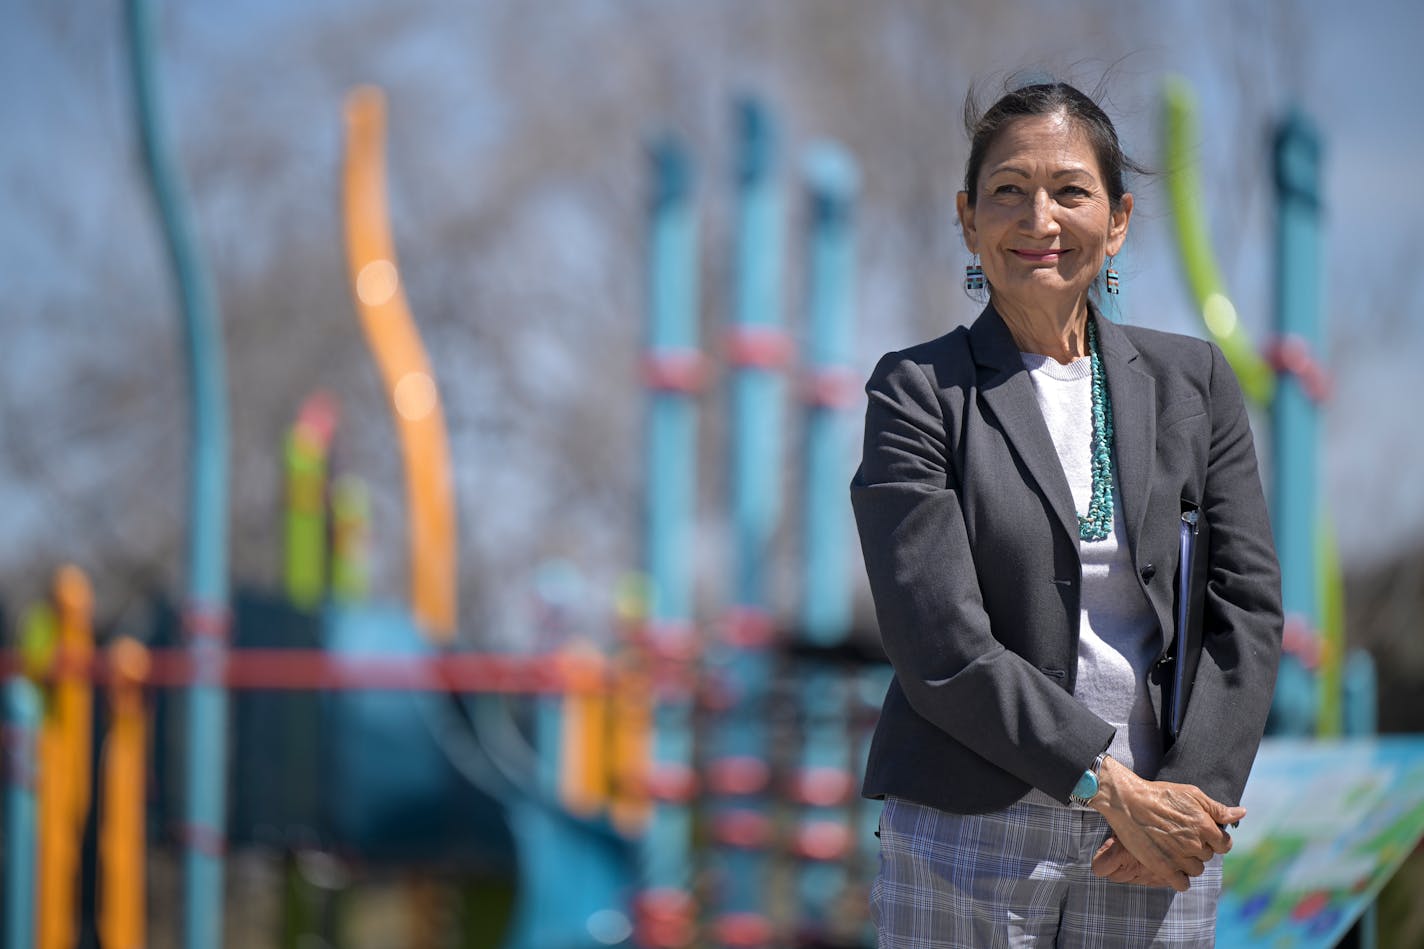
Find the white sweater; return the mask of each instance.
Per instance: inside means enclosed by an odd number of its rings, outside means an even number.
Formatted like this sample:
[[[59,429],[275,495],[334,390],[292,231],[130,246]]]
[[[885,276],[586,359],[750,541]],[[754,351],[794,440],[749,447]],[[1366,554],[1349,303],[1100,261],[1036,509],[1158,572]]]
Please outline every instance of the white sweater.
[[[1115,474],[1113,488],[1113,531],[1103,541],[1079,541],[1082,576],[1075,698],[1118,730],[1107,752],[1118,761],[1145,777],[1155,776],[1162,754],[1161,732],[1147,690],[1146,677],[1158,651],[1160,639],[1153,610],[1138,585],[1125,534],[1119,490]],[[1079,514],[1086,514],[1091,496],[1092,411],[1090,358],[1082,357],[1064,366],[1049,356],[1026,353],[1022,354]],[[1059,803],[1035,788],[1023,800],[1033,803]]]

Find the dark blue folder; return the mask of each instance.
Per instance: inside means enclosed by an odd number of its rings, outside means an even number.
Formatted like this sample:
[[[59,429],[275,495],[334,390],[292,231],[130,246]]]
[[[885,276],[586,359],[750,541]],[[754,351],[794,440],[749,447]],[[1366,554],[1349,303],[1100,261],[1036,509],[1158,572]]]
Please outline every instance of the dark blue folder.
[[[1175,739],[1180,733],[1190,692],[1200,655],[1200,615],[1194,615],[1193,605],[1198,598],[1198,588],[1192,582],[1197,556],[1200,514],[1197,507],[1184,502],[1180,528],[1180,555],[1177,588],[1176,631],[1173,648],[1173,681],[1169,699],[1168,714],[1170,734]]]

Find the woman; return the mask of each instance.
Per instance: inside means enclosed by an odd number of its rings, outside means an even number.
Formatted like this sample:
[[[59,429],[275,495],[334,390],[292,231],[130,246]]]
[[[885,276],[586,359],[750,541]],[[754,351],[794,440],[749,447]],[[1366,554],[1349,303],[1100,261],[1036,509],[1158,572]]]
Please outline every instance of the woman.
[[[1245,816],[1237,804],[1262,734],[1273,688],[1282,625],[1279,578],[1248,420],[1237,380],[1216,346],[1197,339],[1113,324],[1100,315],[1089,297],[1106,260],[1108,289],[1117,289],[1110,263],[1127,236],[1134,201],[1123,185],[1127,161],[1110,120],[1091,99],[1070,85],[1044,82],[1011,91],[980,116],[966,115],[972,145],[958,209],[965,242],[983,266],[970,265],[967,284],[988,287],[988,305],[972,325],[882,359],[870,379],[863,461],[852,484],[853,503],[882,638],[895,672],[871,749],[863,793],[886,801],[881,824],[882,865],[871,897],[883,947],[1212,945],[1227,827]],[[1197,552],[1186,591],[1176,589],[1185,529]],[[1187,627],[1178,646],[1177,613],[1184,602],[1195,604]]]

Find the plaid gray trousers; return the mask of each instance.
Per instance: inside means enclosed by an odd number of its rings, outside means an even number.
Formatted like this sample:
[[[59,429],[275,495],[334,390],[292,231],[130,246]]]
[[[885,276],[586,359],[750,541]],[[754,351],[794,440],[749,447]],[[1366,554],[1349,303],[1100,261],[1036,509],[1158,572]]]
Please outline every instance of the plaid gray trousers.
[[[1092,947],[1096,949],[1212,946],[1221,884],[1221,856],[1216,856],[1186,892],[1113,883],[1091,875],[1091,856],[1111,832],[1104,818],[1095,811],[1018,802],[1003,810],[979,815],[957,815],[899,798],[886,799],[880,825],[881,868],[870,895],[880,949],[997,949],[1001,947]]]

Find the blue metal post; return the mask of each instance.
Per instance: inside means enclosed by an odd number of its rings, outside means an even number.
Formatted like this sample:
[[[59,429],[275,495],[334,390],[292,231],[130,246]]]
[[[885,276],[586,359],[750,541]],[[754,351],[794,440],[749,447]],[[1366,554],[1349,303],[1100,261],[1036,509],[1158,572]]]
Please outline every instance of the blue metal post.
[[[837,146],[822,143],[808,152],[805,169],[811,208],[807,276],[807,330],[803,342],[803,395],[806,428],[803,473],[800,633],[811,655],[844,642],[851,622],[850,552],[853,548],[844,489],[854,464],[847,406],[858,399],[858,387],[850,369],[854,304],[854,261],[852,209],[859,176],[851,158]],[[798,881],[799,927],[804,937],[830,939],[835,909],[844,895],[855,836],[848,807],[858,785],[851,758],[855,751],[848,713],[855,685],[845,671],[823,657],[807,659],[798,673],[803,742],[794,786],[801,811],[794,850],[803,861]]]
[[[4,682],[3,715],[0,719],[6,760],[4,798],[5,885],[3,909],[5,949],[31,949],[35,939],[36,888],[37,756],[36,737],[41,715],[40,700],[35,688],[24,676],[15,675]]]
[[[140,138],[179,293],[185,336],[191,406],[190,427],[192,447],[189,494],[187,603],[184,618],[185,641],[193,652],[195,679],[187,694],[186,770],[183,945],[189,949],[207,949],[221,945],[223,913],[223,864],[226,794],[227,696],[221,680],[227,644],[228,604],[227,526],[228,415],[220,322],[213,290],[195,240],[178,167],[173,159],[158,99],[153,16],[147,0],[127,0],[127,22]]]
[[[654,801],[642,853],[642,890],[637,902],[637,939],[645,946],[674,947],[690,944],[693,934],[691,797],[694,791],[692,705],[690,691],[681,679],[696,649],[691,615],[696,488],[697,422],[696,394],[701,385],[702,359],[698,346],[696,234],[690,164],[681,143],[669,138],[658,142],[652,150],[653,190],[651,203],[646,381],[649,391],[647,427],[645,556],[650,588],[648,647],[656,662],[651,762],[647,785]]]
[[[716,902],[713,941],[717,945],[746,947],[770,944],[773,934],[767,911],[772,823],[766,795],[769,785],[767,702],[772,678],[771,625],[767,592],[768,566],[772,539],[780,520],[782,372],[790,350],[781,312],[782,200],[774,175],[775,144],[772,118],[761,103],[747,98],[737,104],[738,140],[735,174],[738,196],[733,309],[728,348],[731,367],[731,464],[730,483],[733,536],[733,603],[718,664],[722,700],[707,773],[714,798],[712,829]]]
[[[812,645],[833,647],[844,639],[851,623],[850,551],[854,544],[844,490],[854,466],[853,429],[845,409],[859,400],[859,385],[851,370],[855,271],[852,213],[859,176],[852,158],[837,146],[822,143],[809,152],[805,167],[811,205],[808,271],[808,328],[804,342],[806,426],[806,451],[803,474],[804,498],[801,604],[801,630]]]
[[[858,789],[863,782],[870,748],[880,709],[894,676],[892,667],[887,663],[866,665],[857,678],[854,725],[856,742],[855,760]],[[857,857],[861,878],[872,880],[879,870],[880,852],[877,834],[883,806],[881,801],[862,799],[858,801],[857,819],[859,851]],[[876,938],[875,928],[866,915],[863,940],[872,945]]]
[[[1317,532],[1319,528],[1318,455],[1318,412],[1308,385],[1310,374],[1304,369],[1318,360],[1321,347],[1320,139],[1305,117],[1293,112],[1276,132],[1274,155],[1277,208],[1276,272],[1276,362],[1280,373],[1272,406],[1273,522],[1281,568],[1288,643],[1306,643],[1319,636],[1320,622],[1317,588]],[[1272,718],[1272,732],[1303,735],[1313,733],[1316,706],[1313,678],[1298,656],[1288,652],[1282,661]]]

